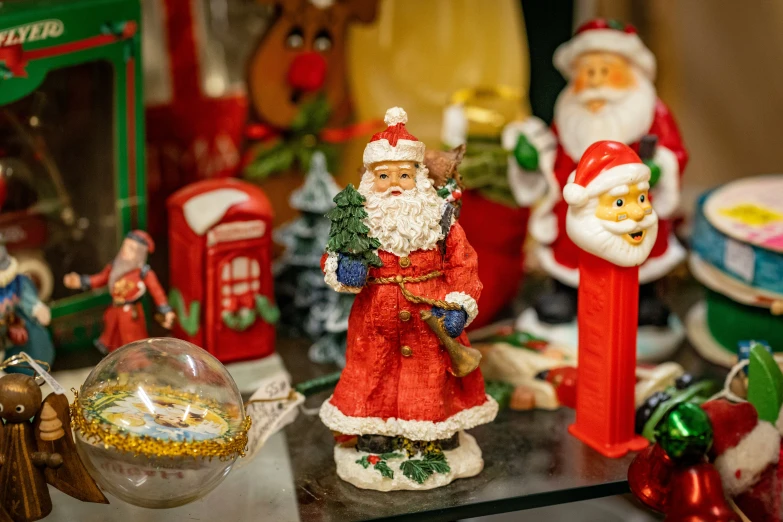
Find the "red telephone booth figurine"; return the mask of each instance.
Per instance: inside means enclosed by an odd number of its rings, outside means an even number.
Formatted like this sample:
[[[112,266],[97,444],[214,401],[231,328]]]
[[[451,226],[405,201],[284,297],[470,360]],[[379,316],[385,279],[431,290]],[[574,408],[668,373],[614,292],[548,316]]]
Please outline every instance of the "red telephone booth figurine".
[[[204,348],[224,363],[267,356],[274,351],[275,324],[280,314],[273,301],[273,283],[271,271],[271,235],[273,214],[269,200],[259,187],[234,179],[210,179],[191,184],[174,193],[168,200],[170,255],[170,299],[178,318],[173,330],[174,335]]]

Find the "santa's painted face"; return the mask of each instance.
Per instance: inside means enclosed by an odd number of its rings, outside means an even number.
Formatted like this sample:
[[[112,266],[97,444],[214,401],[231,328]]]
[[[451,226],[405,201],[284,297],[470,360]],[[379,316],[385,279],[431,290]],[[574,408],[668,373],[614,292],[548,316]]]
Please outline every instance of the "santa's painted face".
[[[400,195],[403,191],[413,189],[416,185],[415,177],[416,175],[416,163],[409,161],[390,161],[372,164],[370,168],[374,176],[374,180],[373,191],[382,193],[392,188],[392,195]]]
[[[567,87],[561,93],[556,102],[554,119],[560,142],[570,157],[577,161],[591,144],[603,140],[610,140],[628,144],[634,143],[648,133],[652,124],[657,96],[652,81],[624,58],[615,53],[583,53],[574,63],[573,75]]]
[[[136,259],[139,255],[142,249],[142,245],[138,242],[132,239],[127,238],[123,240],[120,251],[120,257],[122,260],[129,261]]]
[[[616,187],[603,194],[592,198],[582,207],[569,206],[566,225],[569,237],[582,249],[620,266],[637,266],[643,263],[649,255],[657,237],[658,219],[649,201],[647,181],[632,185]]]
[[[601,52],[591,52],[580,55],[574,64],[574,74],[572,79],[573,91],[580,96],[587,109],[593,112],[598,112],[608,101],[607,92],[628,90],[636,85],[636,80],[631,67],[627,59],[615,53]],[[604,88],[613,89],[609,91]]]
[[[443,235],[440,223],[444,201],[438,196],[428,175],[427,168],[420,164],[417,168],[413,162],[387,162],[372,165],[375,169],[367,170],[363,176],[358,190],[366,198],[365,207],[368,216],[365,222],[370,230],[369,235],[380,240],[381,249],[399,256],[406,256],[417,250],[429,250],[435,248]],[[412,178],[402,176],[412,176],[409,167],[414,168]],[[384,173],[388,178],[381,178]]]

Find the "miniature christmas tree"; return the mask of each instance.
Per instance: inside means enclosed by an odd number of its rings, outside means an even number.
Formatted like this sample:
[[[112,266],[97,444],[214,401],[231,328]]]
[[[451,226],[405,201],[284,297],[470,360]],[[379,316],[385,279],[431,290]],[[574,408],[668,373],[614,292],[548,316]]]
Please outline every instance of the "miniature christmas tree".
[[[44,402],[40,415],[40,438],[44,441],[57,441],[65,435],[62,422],[59,419],[56,412],[48,402]]]
[[[320,268],[320,259],[329,237],[330,221],[323,215],[334,208],[333,198],[341,191],[327,170],[325,157],[320,153],[315,153],[310,164],[310,168],[303,185],[292,194],[289,204],[301,212],[301,216],[280,229],[274,238],[287,248],[275,266],[276,298],[281,310],[281,325],[296,334],[305,335],[316,341],[310,351],[310,357],[314,362],[344,365],[347,316],[355,296],[348,294],[336,294],[326,284]]]
[[[365,198],[350,184],[334,198],[334,202],[337,206],[327,213],[326,217],[331,220],[331,228],[326,249],[334,253],[342,254],[362,262],[368,266],[379,267],[383,265],[376,253],[381,244],[377,239],[368,237],[369,229],[364,223],[367,214],[364,208]]]

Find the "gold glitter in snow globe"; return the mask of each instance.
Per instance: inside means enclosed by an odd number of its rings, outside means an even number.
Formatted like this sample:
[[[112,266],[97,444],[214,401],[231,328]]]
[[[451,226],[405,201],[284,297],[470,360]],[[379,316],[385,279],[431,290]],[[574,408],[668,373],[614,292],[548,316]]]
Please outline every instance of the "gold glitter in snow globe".
[[[154,338],[131,343],[111,353],[96,366],[83,385],[71,409],[79,454],[98,484],[107,492],[131,504],[153,508],[164,508],[182,505],[202,497],[215,488],[230,471],[234,463],[244,452],[250,420],[246,417],[240,392],[224,366],[206,351],[188,342],[170,338]]]

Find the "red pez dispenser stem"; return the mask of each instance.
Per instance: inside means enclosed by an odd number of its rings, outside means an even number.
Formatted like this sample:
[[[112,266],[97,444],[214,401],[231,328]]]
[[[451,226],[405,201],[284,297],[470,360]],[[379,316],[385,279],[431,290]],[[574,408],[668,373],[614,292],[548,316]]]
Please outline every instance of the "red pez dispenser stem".
[[[576,413],[576,422],[568,428],[570,433],[605,456],[615,458],[623,456],[629,451],[637,451],[646,447],[649,441],[634,433],[634,400],[638,311],[638,266],[622,267],[581,250],[579,266],[580,279],[578,291],[578,371]]]

